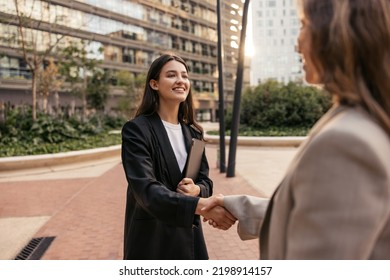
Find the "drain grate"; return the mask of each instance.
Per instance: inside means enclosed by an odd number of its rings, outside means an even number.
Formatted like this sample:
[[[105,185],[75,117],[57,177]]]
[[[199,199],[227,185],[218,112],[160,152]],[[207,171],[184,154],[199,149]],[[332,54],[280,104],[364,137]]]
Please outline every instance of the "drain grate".
[[[56,237],[51,236],[49,237],[40,237],[31,239],[29,243],[25,246],[15,258],[15,260],[39,260],[43,255],[52,242],[55,238]]]

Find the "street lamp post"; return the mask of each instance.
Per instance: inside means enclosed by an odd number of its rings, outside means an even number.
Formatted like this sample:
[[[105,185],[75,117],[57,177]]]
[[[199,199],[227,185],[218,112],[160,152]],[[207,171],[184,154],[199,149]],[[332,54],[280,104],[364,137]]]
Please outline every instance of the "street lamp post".
[[[245,0],[244,5],[242,21],[242,27],[240,37],[239,51],[237,71],[235,88],[233,106],[232,121],[230,141],[229,148],[229,155],[227,173],[227,177],[235,177],[235,172],[236,154],[238,133],[239,121],[240,109],[241,95],[243,80],[243,76],[245,53],[245,41],[247,21],[249,4],[250,0]]]
[[[224,113],[225,115],[224,100],[223,77],[223,49],[222,42],[223,44],[222,35],[222,31],[221,4],[221,0],[217,0],[217,10],[218,44],[218,82],[219,104],[219,160],[219,164],[220,172],[222,173],[226,172],[225,139],[225,120]]]

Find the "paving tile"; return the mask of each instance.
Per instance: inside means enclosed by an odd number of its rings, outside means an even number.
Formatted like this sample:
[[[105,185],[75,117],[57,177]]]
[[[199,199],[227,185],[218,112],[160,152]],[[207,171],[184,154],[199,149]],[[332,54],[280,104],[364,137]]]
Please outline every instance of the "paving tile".
[[[60,178],[54,178],[52,173],[45,180],[45,176],[29,180],[6,182],[0,182],[0,219],[8,218],[45,216],[48,220],[30,237],[56,236],[42,258],[46,260],[119,260],[123,258],[123,231],[126,191],[127,185],[121,163],[115,162],[110,166],[104,166],[104,173],[101,167],[94,177],[93,170],[89,170],[88,177],[82,176],[76,178],[71,170],[72,176],[67,177],[62,170]],[[259,259],[259,243],[257,239],[242,241],[237,234],[237,223],[227,231],[217,230],[203,222],[203,227],[210,260]],[[206,152],[210,167],[210,176],[214,182],[214,194],[247,194],[265,197],[263,192],[253,186],[254,182],[258,182],[253,174],[246,173],[242,176],[238,167],[235,178],[227,178],[225,173],[220,173],[216,166],[217,146],[213,145],[206,145]],[[246,171],[254,172],[254,167],[250,170],[242,166]],[[280,170],[280,166],[275,165],[274,170]],[[251,180],[247,180],[244,176],[251,176]],[[276,176],[280,176],[281,170]]]

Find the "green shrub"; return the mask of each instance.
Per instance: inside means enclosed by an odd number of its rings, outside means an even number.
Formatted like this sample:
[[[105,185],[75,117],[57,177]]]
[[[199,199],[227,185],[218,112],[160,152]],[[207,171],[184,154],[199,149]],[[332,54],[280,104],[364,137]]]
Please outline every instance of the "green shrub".
[[[330,95],[321,90],[313,87],[291,82],[286,85],[270,80],[253,88],[249,88],[243,93],[240,114],[240,127],[245,130],[249,128],[254,129],[267,129],[271,127],[276,128],[296,127],[309,128],[328,110],[331,105],[331,99]],[[225,122],[230,125],[231,120]]]
[[[38,114],[35,123],[31,119],[31,113],[27,110],[23,108],[19,109],[7,110],[5,117],[5,122],[0,124],[0,142],[1,148],[0,153],[0,157],[11,156],[53,153],[92,148],[120,144],[121,142],[120,134],[109,134],[109,131],[120,129],[125,122],[124,118],[101,115],[93,115],[83,122],[77,116],[71,117],[56,117],[45,114]]]

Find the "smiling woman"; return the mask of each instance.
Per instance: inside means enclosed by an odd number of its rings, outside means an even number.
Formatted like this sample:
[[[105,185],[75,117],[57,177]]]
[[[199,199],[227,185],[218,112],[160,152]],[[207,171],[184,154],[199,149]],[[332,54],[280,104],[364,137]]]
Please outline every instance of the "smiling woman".
[[[151,88],[159,93],[159,103],[158,112],[161,118],[165,121],[172,122],[170,123],[178,124],[177,115],[175,111],[175,107],[179,107],[180,103],[185,101],[189,93],[190,87],[190,83],[188,77],[188,73],[185,65],[177,61],[173,60],[168,62],[164,65],[158,78],[156,79],[152,79],[148,82]]]
[[[199,172],[193,179],[184,177],[184,172],[188,153],[193,138],[203,141],[203,128],[195,121],[194,114],[192,96],[187,65],[184,60],[174,54],[163,54],[153,62],[148,72],[143,98],[134,118],[125,124],[122,130],[122,161],[128,184],[124,241],[124,259],[208,259],[208,255],[199,214],[209,219],[218,219],[222,229],[228,229],[236,220],[222,206],[215,211],[205,212],[201,210],[206,200],[212,193],[213,183],[209,177],[209,168],[205,153],[203,151]]]

